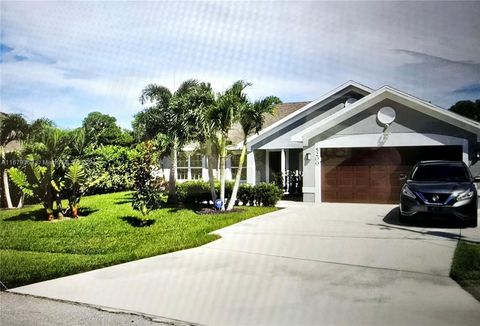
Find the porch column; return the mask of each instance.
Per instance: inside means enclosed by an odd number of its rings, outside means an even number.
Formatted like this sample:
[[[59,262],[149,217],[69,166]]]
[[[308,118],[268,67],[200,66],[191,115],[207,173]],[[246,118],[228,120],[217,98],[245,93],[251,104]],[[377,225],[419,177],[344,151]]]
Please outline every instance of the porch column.
[[[202,180],[209,180],[208,173],[208,159],[206,155],[205,155],[203,156],[202,157]]]
[[[254,185],[256,181],[256,171],[255,160],[254,151],[252,151],[247,154],[247,160],[246,164],[247,168],[247,183]]]
[[[269,165],[269,150],[266,150],[265,162],[266,178],[266,183],[269,183],[270,182],[269,177],[269,170],[270,172]]]
[[[287,150],[283,149],[281,151],[281,174],[282,182],[284,187],[284,191],[288,191],[288,185],[286,181],[286,151]]]
[[[231,161],[232,155],[228,155],[226,161],[225,179],[225,180],[230,181],[232,180],[232,170]]]
[[[286,173],[286,151],[287,150],[283,149],[281,151],[281,169],[282,177],[284,177]]]
[[[191,170],[191,166],[190,161],[191,156],[189,153],[187,156],[187,178],[188,180],[192,180]]]

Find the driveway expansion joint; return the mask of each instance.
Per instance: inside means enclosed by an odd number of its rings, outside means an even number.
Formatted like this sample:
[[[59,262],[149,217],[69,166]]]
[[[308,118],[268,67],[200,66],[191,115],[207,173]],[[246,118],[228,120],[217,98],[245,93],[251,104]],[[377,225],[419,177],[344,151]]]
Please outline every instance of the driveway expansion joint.
[[[451,279],[449,275],[436,274],[416,271],[404,270],[385,267],[380,267],[363,265],[343,263],[339,262],[322,260],[317,259],[305,258],[291,257],[293,256],[277,255],[267,254],[254,252],[238,250],[230,249],[224,249],[216,248],[208,246],[204,246],[203,248],[220,251],[228,252],[232,252],[245,254],[252,255],[256,255],[268,257],[272,257],[282,259],[296,260],[310,262],[325,264],[342,265],[340,266],[352,267],[363,268],[396,272],[408,273],[441,278],[446,278]]]

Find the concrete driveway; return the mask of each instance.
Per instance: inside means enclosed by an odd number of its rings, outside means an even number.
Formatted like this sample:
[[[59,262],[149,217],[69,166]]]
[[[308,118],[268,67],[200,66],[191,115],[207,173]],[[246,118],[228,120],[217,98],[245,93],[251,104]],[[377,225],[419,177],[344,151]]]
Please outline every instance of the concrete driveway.
[[[480,320],[480,303],[448,277],[450,266],[457,240],[466,231],[451,227],[439,228],[403,226],[398,223],[394,205],[332,204],[319,205],[298,203],[276,212],[248,220],[218,231],[223,238],[201,247],[17,288],[10,291],[159,316],[207,325],[234,325],[256,324],[269,325],[326,324],[477,325]],[[467,231],[469,238],[480,238],[479,228]]]

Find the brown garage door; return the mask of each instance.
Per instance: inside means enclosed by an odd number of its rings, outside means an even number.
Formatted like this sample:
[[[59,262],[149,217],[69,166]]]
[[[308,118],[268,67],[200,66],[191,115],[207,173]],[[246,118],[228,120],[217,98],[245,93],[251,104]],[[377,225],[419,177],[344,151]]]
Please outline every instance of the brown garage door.
[[[322,172],[321,177],[322,201],[327,202],[387,203],[398,203],[400,190],[404,182],[399,180],[400,174],[407,174],[415,163],[422,160],[444,159],[453,160],[462,160],[462,148],[458,146],[443,146],[441,147],[411,147],[389,148],[358,148],[322,149]]]

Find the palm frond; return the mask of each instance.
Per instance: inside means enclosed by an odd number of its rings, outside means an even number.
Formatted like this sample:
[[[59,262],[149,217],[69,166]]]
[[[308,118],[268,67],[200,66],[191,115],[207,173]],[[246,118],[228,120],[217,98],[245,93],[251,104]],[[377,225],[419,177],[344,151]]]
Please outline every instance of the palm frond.
[[[19,188],[20,188],[23,193],[28,196],[33,196],[34,194],[32,188],[32,186],[28,181],[27,175],[22,171],[17,168],[13,167],[12,167],[7,170],[7,171],[10,178],[15,185]]]
[[[155,105],[166,107],[168,107],[170,100],[172,97],[172,93],[167,87],[159,85],[153,84],[149,84],[143,89],[141,94],[139,98],[141,104],[143,105],[149,102]]]
[[[183,96],[194,88],[198,86],[199,85],[199,81],[195,79],[188,79],[180,84],[180,85],[175,92],[174,96],[179,97]]]
[[[81,185],[85,180],[85,173],[84,168],[81,162],[80,161],[76,161],[70,165],[67,170],[65,174],[65,177],[68,181],[70,183],[73,185]]]
[[[23,140],[28,132],[28,124],[21,114],[10,114],[0,119],[0,145],[5,146],[12,141],[17,140]]]

